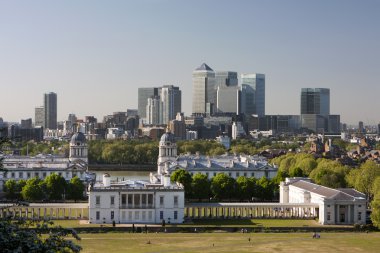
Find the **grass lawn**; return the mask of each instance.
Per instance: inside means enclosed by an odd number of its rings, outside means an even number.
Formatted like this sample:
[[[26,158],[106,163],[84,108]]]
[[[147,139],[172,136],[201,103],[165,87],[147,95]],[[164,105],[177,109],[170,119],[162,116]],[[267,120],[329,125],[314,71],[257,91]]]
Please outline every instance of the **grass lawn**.
[[[234,227],[238,226],[251,227],[322,227],[317,221],[313,220],[287,219],[239,219],[233,220],[235,219],[227,220],[229,219],[222,220],[224,219],[218,220],[206,219],[204,220],[194,220],[194,222],[190,224],[186,224],[174,225],[172,226],[185,227],[191,227],[195,226],[202,227]],[[100,224],[80,224],[78,220],[54,220],[54,225],[60,225],[64,227],[73,227],[71,228],[80,227],[100,227]],[[104,226],[110,227],[113,224],[105,224]],[[336,227],[342,227],[341,225]]]
[[[312,233],[250,233],[246,234],[238,233],[200,233],[196,234],[182,233],[163,233],[141,234],[119,233],[105,233],[103,234],[79,234],[82,239],[79,243],[83,248],[83,252],[89,252],[93,253],[102,252],[133,252],[137,253],[150,252],[296,252],[377,252],[380,248],[380,233],[322,233],[320,239],[312,239]],[[146,243],[150,240],[150,244]]]

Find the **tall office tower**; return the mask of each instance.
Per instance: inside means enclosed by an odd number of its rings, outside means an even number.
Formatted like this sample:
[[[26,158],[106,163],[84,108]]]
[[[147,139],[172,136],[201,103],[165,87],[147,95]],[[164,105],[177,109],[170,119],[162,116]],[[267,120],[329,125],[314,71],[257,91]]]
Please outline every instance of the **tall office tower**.
[[[73,126],[75,123],[76,125],[77,119],[77,118],[75,114],[70,114],[68,115],[67,126],[67,130],[69,130],[74,131]]]
[[[161,97],[155,96],[147,99],[146,114],[146,123],[148,124],[157,125],[162,124],[162,102],[160,98]]]
[[[176,119],[175,118],[177,113],[182,111],[181,110],[181,91],[178,87],[171,85],[165,85],[160,89],[161,91],[160,96],[162,103],[162,123],[164,124],[168,124],[170,120]]]
[[[159,96],[158,89],[159,88],[152,87],[150,88],[138,88],[138,114],[140,117],[140,118],[144,119],[148,116],[146,116],[146,112],[147,100],[153,96]]]
[[[216,71],[215,74],[215,83],[214,90],[209,90],[208,95],[208,102],[214,105],[214,110],[218,102],[218,96],[217,98],[218,89],[228,89],[232,87],[237,87],[238,83],[237,72],[227,71]]]
[[[21,126],[19,126],[23,129],[31,129],[32,127],[32,119],[30,118],[28,119],[24,119],[26,120],[21,119]]]
[[[244,101],[245,105],[241,105],[242,108],[246,108],[242,112],[249,115],[254,114],[261,116],[265,115],[265,74],[259,74],[254,73],[254,74],[241,74],[242,88],[243,92],[243,86],[245,86],[244,90],[249,94],[241,101]],[[249,85],[252,89],[248,89],[245,85]],[[254,97],[253,101],[249,98],[253,96]]]
[[[57,94],[52,92],[45,94],[44,95],[44,99],[45,119],[45,126],[44,124],[45,129],[57,129]]]
[[[330,90],[327,88],[302,88],[301,93],[301,114],[310,114],[329,115],[330,113]]]
[[[213,106],[216,105],[212,103],[213,96],[215,89],[215,73],[207,64],[203,63],[200,67],[193,71],[192,79],[193,83],[193,102],[192,113],[196,115],[213,114]]]
[[[45,125],[45,111],[43,106],[39,106],[41,107],[36,107],[35,110],[35,124],[34,122],[35,127],[40,126],[40,127],[44,127]]]
[[[246,84],[242,84],[240,88],[239,105],[240,103],[240,112],[250,116],[256,114],[255,103],[255,90],[250,85]]]
[[[238,86],[221,87],[219,86],[217,90],[217,113],[226,114],[239,114],[239,90]]]
[[[358,132],[360,133],[364,133],[365,131],[364,127],[364,123],[361,121],[359,121],[358,126]]]

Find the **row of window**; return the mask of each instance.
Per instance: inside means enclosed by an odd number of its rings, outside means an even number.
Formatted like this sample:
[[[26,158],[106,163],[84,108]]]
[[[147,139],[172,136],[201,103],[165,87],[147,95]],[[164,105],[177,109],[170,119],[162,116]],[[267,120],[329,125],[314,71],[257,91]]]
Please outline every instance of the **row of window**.
[[[7,172],[9,173],[5,173],[4,178],[15,179],[15,178],[22,179],[28,179],[32,177],[38,177],[42,176],[42,178],[45,178],[47,175],[52,174],[57,172],[50,172],[52,173],[44,172]],[[68,178],[70,174],[69,172],[63,173],[61,172],[56,173],[61,176],[63,176],[63,174],[65,174],[65,177]],[[78,174],[76,172],[72,172],[72,177],[78,176],[76,175]],[[83,173],[84,172],[80,172],[78,175],[79,176],[82,177]],[[26,177],[23,176],[26,175]]]
[[[136,212],[129,211],[128,214],[128,220],[132,220],[132,219],[136,220],[140,220],[140,211],[134,211]],[[147,220],[151,221],[152,219],[152,211],[147,211],[149,212],[143,211],[141,211],[141,220]],[[176,220],[178,219],[178,211],[174,211],[173,214],[173,219]],[[110,211],[110,219],[112,220],[115,218],[114,211]],[[96,211],[96,220],[100,220],[100,211]],[[160,211],[160,220],[163,220],[164,218],[164,211]],[[125,216],[125,211],[123,211],[122,214],[121,220],[124,221],[126,217]],[[146,217],[146,215],[148,212],[148,217]],[[133,218],[133,214],[134,212],[134,216]]]
[[[244,176],[245,177],[249,176],[251,177],[255,177],[255,173],[253,172],[249,173],[245,172],[243,173],[237,172],[235,173],[236,177],[236,178],[240,176]],[[221,173],[219,172],[213,172],[212,174],[208,172],[203,173],[201,172],[192,172],[189,174],[193,175],[197,173],[205,174],[208,178],[211,175],[215,177],[218,173]],[[268,178],[269,176],[269,172],[267,171],[265,171],[265,177]],[[232,177],[232,172],[228,172],[227,174],[226,172],[226,176],[228,173],[228,176]]]
[[[153,208],[153,194],[122,194],[121,197],[121,206],[124,207],[133,208],[137,208],[146,207]],[[173,205],[174,207],[178,207],[179,196],[173,196]],[[159,195],[159,205],[160,207],[164,207],[164,202],[165,196],[161,195],[160,197]],[[101,203],[101,196],[97,195],[99,196],[95,196],[95,203],[98,207]],[[115,196],[110,196],[110,206],[114,206],[115,204]]]

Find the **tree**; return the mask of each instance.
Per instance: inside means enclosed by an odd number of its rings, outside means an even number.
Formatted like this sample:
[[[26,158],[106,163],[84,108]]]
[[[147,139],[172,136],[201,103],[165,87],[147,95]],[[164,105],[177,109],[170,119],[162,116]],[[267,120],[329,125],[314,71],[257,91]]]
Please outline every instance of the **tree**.
[[[62,176],[55,173],[54,173],[52,174],[51,174],[45,178],[44,182],[46,186],[46,190],[48,197],[49,200],[59,200],[63,199],[63,196],[65,192],[67,185],[66,181],[65,180]]]
[[[303,177],[304,175],[303,171],[300,167],[296,166],[294,166],[290,168],[289,172],[289,176],[292,177]]]
[[[372,212],[371,215],[371,219],[374,225],[380,228],[380,176],[377,176],[373,184],[373,191],[374,199],[371,203]]]
[[[44,187],[44,182],[39,179],[40,178],[34,177],[36,178],[31,178],[27,180],[26,184],[22,189],[21,193],[23,198],[26,200],[30,201],[41,200],[45,198],[45,194],[44,190],[45,186]]]
[[[241,200],[249,200],[253,197],[255,189],[255,178],[248,178],[243,176],[239,176],[236,180],[236,197],[240,199]]]
[[[274,195],[273,186],[270,180],[263,176],[263,177],[258,180],[257,183],[257,188],[256,195],[255,197],[260,199],[263,200],[272,200]]]
[[[81,180],[76,176],[70,180],[70,181],[68,185],[68,194],[69,194],[68,198],[75,201],[79,200],[83,198],[83,194],[85,189],[85,186]]]
[[[191,186],[192,178],[190,174],[190,173],[183,169],[176,169],[171,175],[171,181],[180,183],[184,186],[186,198],[191,196]]]
[[[67,252],[65,253],[74,252],[80,252],[81,248],[72,241],[67,239],[67,236],[73,236],[76,240],[81,240],[73,229],[67,229],[60,227],[51,227],[52,223],[42,222],[32,222],[20,221],[16,222],[9,220],[0,220],[0,232],[1,236],[0,243],[1,252]]]
[[[10,179],[6,181],[4,187],[4,191],[6,195],[6,199],[7,198],[12,200],[17,198],[18,189],[17,184],[17,183],[14,179]]]
[[[202,199],[208,199],[211,195],[211,183],[208,179],[207,175],[199,173],[197,173],[193,175],[191,185],[192,193],[192,197],[194,198],[198,198],[200,202],[201,200]]]
[[[214,196],[214,198],[219,199],[223,199],[227,198],[230,199],[234,196],[235,188],[235,180],[231,177],[223,173],[219,173],[214,177],[212,178],[211,183],[211,190]]]

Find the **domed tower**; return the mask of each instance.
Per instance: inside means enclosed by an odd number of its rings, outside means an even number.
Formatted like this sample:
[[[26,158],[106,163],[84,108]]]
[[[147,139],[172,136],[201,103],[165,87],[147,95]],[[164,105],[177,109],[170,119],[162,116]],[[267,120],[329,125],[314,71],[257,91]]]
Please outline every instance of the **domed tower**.
[[[159,144],[159,154],[157,163],[158,165],[158,174],[161,174],[165,172],[165,163],[170,161],[174,161],[176,159],[177,155],[177,146],[175,141],[175,137],[167,128],[166,132],[161,137]]]
[[[74,161],[80,160],[85,162],[88,163],[88,148],[86,142],[86,138],[84,134],[80,132],[76,132],[72,137],[70,143],[70,147],[69,160],[72,162],[76,162]]]

